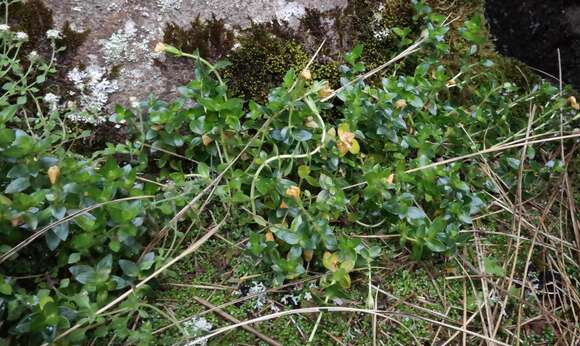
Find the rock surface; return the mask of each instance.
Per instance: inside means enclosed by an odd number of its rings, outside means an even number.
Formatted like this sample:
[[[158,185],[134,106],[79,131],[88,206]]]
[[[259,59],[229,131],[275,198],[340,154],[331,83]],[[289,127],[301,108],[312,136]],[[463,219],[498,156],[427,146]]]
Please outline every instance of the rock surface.
[[[198,17],[206,19],[214,15],[218,18],[222,18],[230,25],[248,26],[252,22],[263,22],[275,19],[288,21],[291,25],[296,24],[307,8],[314,8],[324,11],[347,4],[345,0],[164,0],[47,0],[46,3],[53,11],[56,27],[60,27],[67,20],[76,31],[91,30],[88,39],[78,51],[74,59],[78,65],[92,67],[94,71],[104,67],[109,71],[114,67],[119,72],[113,88],[109,89],[107,104],[127,104],[133,99],[143,99],[152,94],[164,96],[173,93],[176,87],[186,82],[191,78],[191,71],[184,70],[176,79],[174,73],[170,75],[162,73],[161,67],[153,62],[161,56],[153,52],[154,45],[161,40],[165,23],[174,22],[180,25],[187,25]]]

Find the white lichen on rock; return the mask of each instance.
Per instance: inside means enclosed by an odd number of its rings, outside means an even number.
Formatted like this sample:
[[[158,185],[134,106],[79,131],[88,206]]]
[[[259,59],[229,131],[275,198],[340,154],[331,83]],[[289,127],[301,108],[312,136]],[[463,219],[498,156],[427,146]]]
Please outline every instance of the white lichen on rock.
[[[178,10],[181,8],[182,0],[157,0],[157,5],[163,13],[171,10]]]
[[[67,78],[73,83],[75,88],[78,92],[78,98],[80,105],[77,112],[73,112],[68,117],[75,121],[97,124],[107,120],[102,116],[95,115],[102,111],[107,104],[110,94],[118,90],[118,85],[116,81],[111,81],[106,78],[106,72],[105,68],[96,65],[92,65],[83,70],[76,68],[68,72]]]
[[[284,0],[279,0],[278,8],[279,8],[276,12],[276,19],[284,21],[289,21],[296,20],[304,15],[306,11],[304,6],[298,3],[294,2],[288,2]]]
[[[113,34],[108,40],[101,40],[102,49],[103,55],[107,64],[116,64],[135,61],[137,57],[133,49],[135,40],[136,42],[137,28],[135,22],[130,20],[125,23],[125,26]]]

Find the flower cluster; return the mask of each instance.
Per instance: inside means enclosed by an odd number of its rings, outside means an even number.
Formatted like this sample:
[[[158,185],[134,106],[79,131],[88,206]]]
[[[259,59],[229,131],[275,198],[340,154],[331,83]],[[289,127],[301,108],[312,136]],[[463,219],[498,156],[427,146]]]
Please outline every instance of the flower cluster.
[[[60,100],[60,96],[58,96],[52,93],[47,93],[43,98],[44,103],[48,105],[51,111],[56,111],[58,108],[58,103]]]
[[[62,36],[60,31],[55,29],[51,29],[46,32],[46,37],[51,40],[58,39],[60,39]]]

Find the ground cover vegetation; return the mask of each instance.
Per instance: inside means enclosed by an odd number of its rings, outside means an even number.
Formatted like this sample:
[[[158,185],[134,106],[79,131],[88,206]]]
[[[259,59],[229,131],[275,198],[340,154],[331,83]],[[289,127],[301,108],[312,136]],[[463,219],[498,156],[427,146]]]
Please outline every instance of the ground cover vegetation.
[[[344,11],[340,39],[327,37],[328,44],[302,36],[279,23],[256,26],[236,38],[219,20],[194,22],[188,30],[171,25],[155,49],[177,59],[190,59],[196,78],[178,89],[179,95],[170,101],[153,97],[115,110],[103,126],[121,129],[121,138],[100,139],[89,151],[85,148],[98,129],[72,120],[92,115],[55,106],[64,95],[58,69],[66,67],[67,42],[80,44],[83,37],[47,26],[42,33],[24,31],[10,12],[22,3],[2,1],[0,73],[2,80],[0,123],[0,335],[2,344],[251,344],[423,344],[427,343],[572,344],[578,340],[578,267],[577,172],[578,104],[572,90],[540,80],[522,65],[492,53],[478,2],[449,6],[445,1],[386,2],[351,1]],[[303,23],[317,37],[325,17],[311,12]],[[32,39],[43,40],[46,50],[34,51],[28,44]],[[346,53],[328,48],[335,44]]]

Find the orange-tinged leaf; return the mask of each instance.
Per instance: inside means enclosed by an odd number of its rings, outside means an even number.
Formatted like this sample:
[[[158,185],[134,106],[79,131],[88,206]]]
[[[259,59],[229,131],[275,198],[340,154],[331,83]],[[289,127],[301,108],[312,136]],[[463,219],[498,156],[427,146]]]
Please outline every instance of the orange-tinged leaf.
[[[350,132],[347,124],[341,124],[338,129],[338,136],[337,147],[342,156],[346,155],[349,152],[356,155],[360,151],[360,147],[357,141],[356,141],[354,133]]]
[[[272,232],[271,231],[267,231],[266,235],[265,236],[267,242],[273,242],[274,240],[274,236]]]
[[[347,145],[345,143],[341,142],[337,142],[337,147],[342,157],[348,153],[349,149]]]
[[[327,251],[323,254],[323,263],[324,267],[333,272],[335,272],[338,268],[338,255],[334,254]]]
[[[213,139],[209,136],[205,134],[203,135],[202,136],[202,141],[205,147],[206,146],[207,146],[213,142]]]
[[[406,108],[407,104],[406,100],[402,99],[400,99],[395,102],[395,108],[400,109]]]
[[[569,102],[571,107],[576,110],[580,110],[580,105],[577,101],[577,100],[574,96],[570,96],[568,99],[568,103]]]
[[[57,166],[51,166],[48,170],[48,177],[52,185],[56,184],[60,176],[60,168]]]
[[[313,250],[304,250],[303,255],[304,260],[307,262],[311,262],[311,261],[313,257]]]
[[[319,93],[319,97],[322,99],[324,99],[331,96],[333,94],[334,90],[330,87],[328,83],[326,83],[322,89],[320,89]]]
[[[288,208],[287,204],[283,201],[282,201],[279,207],[279,209],[286,209]]]
[[[300,194],[301,192],[300,188],[297,186],[292,186],[288,188],[285,193],[287,197],[295,198],[296,199],[300,198]]]

